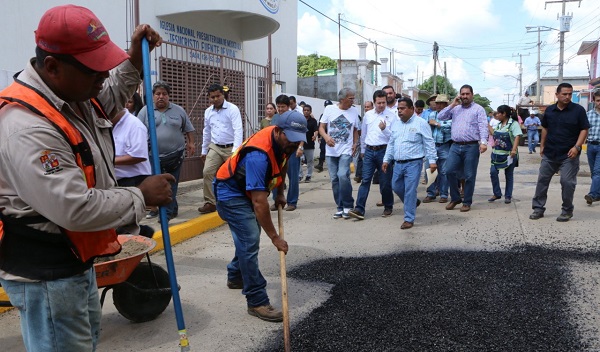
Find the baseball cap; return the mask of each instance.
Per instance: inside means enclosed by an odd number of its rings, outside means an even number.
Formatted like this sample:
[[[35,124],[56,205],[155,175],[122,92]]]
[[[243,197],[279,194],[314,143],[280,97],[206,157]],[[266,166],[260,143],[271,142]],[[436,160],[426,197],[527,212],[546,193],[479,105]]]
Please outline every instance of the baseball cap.
[[[333,105],[334,104],[330,101],[332,100],[326,100],[325,99],[324,104],[325,107],[329,105]]]
[[[35,32],[35,40],[38,47],[50,53],[71,55],[82,64],[93,70],[101,72],[110,70],[129,58],[127,53],[111,41],[107,31],[100,21],[88,8],[72,5],[65,5],[51,8],[43,15]]]
[[[280,115],[276,122],[276,126],[282,129],[286,135],[287,139],[291,142],[306,142],[307,122],[305,117],[301,114],[294,110],[290,110],[292,111],[287,111]]]

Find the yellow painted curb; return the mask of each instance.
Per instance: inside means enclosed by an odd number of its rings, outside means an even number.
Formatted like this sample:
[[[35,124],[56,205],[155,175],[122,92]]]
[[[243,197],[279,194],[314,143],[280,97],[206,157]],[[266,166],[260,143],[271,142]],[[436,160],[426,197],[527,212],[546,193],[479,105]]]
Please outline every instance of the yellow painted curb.
[[[0,290],[0,301],[9,301],[9,299],[7,295],[3,289],[1,287]],[[6,308],[0,308],[0,314],[1,314],[13,308],[8,307]]]
[[[222,225],[226,222],[220,218],[218,214],[216,212],[208,214],[205,214],[180,224],[174,225],[169,227],[169,231],[171,246],[196,236],[204,232]],[[149,253],[153,253],[164,249],[162,231],[157,231],[152,238],[157,242],[157,246]]]
[[[169,232],[171,245],[174,245],[196,236],[202,233],[222,225],[225,223],[215,211],[214,213],[206,214],[177,225],[169,226]],[[157,246],[149,253],[153,253],[164,249],[162,231],[159,231],[154,234],[153,239],[157,242]],[[9,301],[8,297],[2,288],[0,288],[0,301]],[[0,314],[1,314],[13,308],[0,308]]]

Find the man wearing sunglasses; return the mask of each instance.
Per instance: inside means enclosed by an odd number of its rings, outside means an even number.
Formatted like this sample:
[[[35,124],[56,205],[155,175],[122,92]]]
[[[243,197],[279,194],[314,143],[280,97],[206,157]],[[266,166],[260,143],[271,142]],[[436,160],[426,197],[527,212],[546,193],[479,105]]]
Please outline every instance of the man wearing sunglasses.
[[[137,220],[143,217],[146,205],[165,205],[171,201],[171,175],[149,176],[137,187],[118,188],[113,164],[114,154],[110,119],[121,111],[140,83],[140,73],[142,65],[141,38],[148,38],[151,50],[162,42],[157,32],[147,25],[138,26],[131,37],[131,47],[127,53],[112,42],[104,26],[89,9],[72,5],[51,8],[42,17],[35,33],[36,55],[22,72],[15,76],[15,82],[0,93],[0,280],[14,307],[19,310],[24,344],[27,351],[95,351],[100,331],[101,309],[93,263],[95,257],[116,254],[121,249],[114,228],[130,227],[132,232],[137,232]]]

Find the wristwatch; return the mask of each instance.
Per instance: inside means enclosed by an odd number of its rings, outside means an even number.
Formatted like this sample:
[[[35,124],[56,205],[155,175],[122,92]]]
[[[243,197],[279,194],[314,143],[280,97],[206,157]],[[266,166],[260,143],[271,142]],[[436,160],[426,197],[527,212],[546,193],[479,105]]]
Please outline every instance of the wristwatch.
[[[581,152],[582,148],[583,147],[575,145],[575,149],[576,148],[578,152]]]

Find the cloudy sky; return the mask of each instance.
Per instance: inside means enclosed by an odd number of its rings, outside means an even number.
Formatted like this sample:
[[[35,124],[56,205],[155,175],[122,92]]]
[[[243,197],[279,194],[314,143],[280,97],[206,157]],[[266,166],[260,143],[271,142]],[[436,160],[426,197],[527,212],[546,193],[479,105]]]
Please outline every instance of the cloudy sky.
[[[536,81],[537,45],[537,32],[527,33],[526,26],[560,27],[557,15],[563,11],[560,3],[547,3],[543,0],[464,0],[457,2],[441,0],[400,1],[396,0],[298,0],[298,55],[316,53],[338,59],[338,25],[326,17],[336,20],[341,12],[342,33],[342,59],[354,59],[358,57],[358,43],[368,41],[377,42],[377,59],[384,57],[390,58],[390,48],[395,50],[392,72],[402,76],[407,83],[410,78],[415,83],[433,75],[432,47],[435,40],[439,46],[438,75],[446,62],[448,78],[456,89],[463,84],[472,84],[475,92],[490,99],[494,109],[510,100],[510,106],[517,102],[513,95],[520,95],[518,82],[520,53],[523,64],[523,88]],[[578,2],[566,3],[566,13],[572,14],[571,31],[565,34],[564,77],[575,76],[588,76],[589,62],[590,57],[576,55],[582,41],[600,40],[600,0],[582,0],[580,7]],[[541,32],[541,77],[558,76],[557,66],[559,59],[559,36],[556,30]],[[367,59],[375,60],[375,44],[370,43],[367,49]]]

